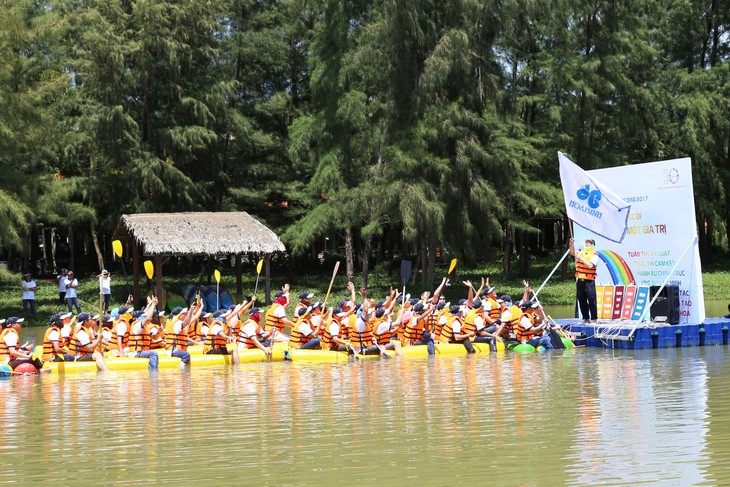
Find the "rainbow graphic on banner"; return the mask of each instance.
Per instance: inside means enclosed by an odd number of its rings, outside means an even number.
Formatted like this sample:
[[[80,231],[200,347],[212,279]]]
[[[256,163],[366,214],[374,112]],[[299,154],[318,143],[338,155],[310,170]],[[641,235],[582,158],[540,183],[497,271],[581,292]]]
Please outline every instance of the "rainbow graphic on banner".
[[[628,285],[635,284],[635,279],[631,270],[622,257],[615,252],[610,250],[602,250],[597,252],[602,261],[606,264],[612,279],[614,285]]]

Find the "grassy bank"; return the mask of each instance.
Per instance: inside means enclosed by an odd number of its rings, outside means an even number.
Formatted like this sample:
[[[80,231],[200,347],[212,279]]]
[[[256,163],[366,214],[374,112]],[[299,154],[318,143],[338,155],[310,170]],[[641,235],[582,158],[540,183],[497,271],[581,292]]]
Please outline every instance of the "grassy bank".
[[[50,315],[66,309],[58,300],[57,284],[51,279],[35,279],[39,288],[36,294],[36,317],[22,315],[21,276],[0,268],[0,317],[25,316],[29,325],[45,325]],[[498,294],[510,294],[515,300],[522,296],[522,280],[516,278],[505,282],[501,281],[501,265],[497,262],[492,264],[484,264],[467,269],[457,266],[452,285],[445,290],[446,298],[453,302],[466,295],[466,288],[460,283],[467,278],[477,285],[481,276],[492,276],[492,284],[496,286]],[[294,300],[303,289],[313,292],[317,299],[324,299],[331,275],[331,269],[323,266],[319,273],[294,274],[292,269],[272,270],[272,290],[276,290],[286,282],[291,283]],[[572,304],[574,297],[574,283],[572,279],[561,280],[559,270],[541,292],[541,301],[552,304]],[[714,269],[703,273],[705,301],[727,300],[730,287],[730,272]],[[368,285],[371,296],[384,296],[391,286],[401,286],[399,271],[383,267],[374,270],[370,275]],[[83,311],[99,311],[98,286],[93,275],[79,275],[79,295]],[[533,263],[528,278],[534,289],[539,286],[552,269],[558,258]],[[113,290],[112,307],[118,306],[125,301],[127,293],[131,291],[131,277],[127,284],[121,274],[113,277]],[[172,293],[181,294],[180,287],[186,283],[196,283],[198,275],[165,276],[165,287]],[[335,282],[329,302],[334,303],[348,296],[343,265]],[[232,270],[222,273],[221,285],[235,295],[236,288],[235,275]],[[253,292],[256,276],[252,273],[243,276],[243,293],[249,295]],[[407,292],[414,295],[419,294],[425,289],[423,285],[408,283]],[[258,298],[261,302],[264,297],[263,276],[259,285]],[[147,283],[142,282],[142,294],[146,294],[151,288]],[[444,276],[447,269],[443,267],[438,269],[437,276]],[[359,275],[356,284],[359,288]]]

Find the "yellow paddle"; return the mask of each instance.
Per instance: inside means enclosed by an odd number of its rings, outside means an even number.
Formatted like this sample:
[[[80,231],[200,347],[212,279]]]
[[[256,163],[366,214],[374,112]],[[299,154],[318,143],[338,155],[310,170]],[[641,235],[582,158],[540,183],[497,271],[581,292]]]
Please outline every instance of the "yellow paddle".
[[[121,240],[114,240],[112,243],[113,250],[116,255],[120,259],[125,280],[125,284],[128,280],[124,263],[124,259],[122,258],[123,252],[123,246]],[[131,294],[131,290],[129,290],[128,294]]]
[[[153,277],[154,273],[154,265],[152,261],[147,259],[144,263],[144,268],[147,276],[150,281]]]
[[[452,259],[450,264],[449,269],[447,274],[450,275],[453,271],[456,266],[457,262],[457,259],[455,258],[453,259]]]
[[[264,260],[260,259],[257,264],[256,268],[257,272],[257,277],[254,292],[254,294],[252,295],[256,296],[257,292],[257,290],[260,274],[261,273]]]
[[[217,268],[214,272],[214,276],[217,284],[216,299],[216,309],[217,311],[220,307],[219,300],[219,295],[220,281],[221,277],[220,272]]]

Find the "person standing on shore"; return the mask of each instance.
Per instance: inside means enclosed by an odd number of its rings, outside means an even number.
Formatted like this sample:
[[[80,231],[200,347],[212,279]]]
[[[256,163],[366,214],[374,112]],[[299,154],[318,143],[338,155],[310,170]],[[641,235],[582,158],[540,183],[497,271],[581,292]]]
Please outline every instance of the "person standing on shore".
[[[100,294],[103,296],[103,308],[107,314],[108,313],[110,304],[111,296],[111,276],[107,270],[103,269],[101,273],[97,277],[99,281]]]
[[[68,272],[67,268],[62,268],[60,272],[56,277],[58,283],[59,295],[59,304],[66,304],[66,280]]]
[[[23,311],[26,315],[28,311],[28,307],[30,307],[31,315],[35,316],[36,312],[35,305],[35,292],[37,288],[36,283],[32,278],[31,274],[32,273],[28,272],[24,274],[24,280],[22,283],[23,292],[22,296],[23,302]]]
[[[74,275],[74,271],[69,271],[65,280],[66,292],[66,300],[68,307],[68,312],[73,312],[74,306],[77,314],[82,314],[82,312],[77,295],[78,282]]]
[[[577,254],[574,248],[574,241],[571,237],[570,242],[570,253],[575,259],[576,297],[584,323],[593,322],[597,321],[597,307],[595,281],[596,277],[596,268],[599,258],[595,248],[595,241],[592,239],[586,239],[584,249]]]

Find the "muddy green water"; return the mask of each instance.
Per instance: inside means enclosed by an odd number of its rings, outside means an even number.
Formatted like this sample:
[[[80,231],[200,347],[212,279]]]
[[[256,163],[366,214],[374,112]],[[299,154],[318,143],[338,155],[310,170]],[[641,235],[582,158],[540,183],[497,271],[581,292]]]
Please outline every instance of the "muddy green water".
[[[730,485],[730,355],[726,346],[636,351],[581,349],[521,355],[511,353],[458,358],[367,360],[346,364],[273,363],[178,371],[110,373],[73,376],[16,377],[0,381],[0,484],[109,485],[175,484],[180,485],[419,485]]]
[[[181,371],[112,373],[62,377],[21,377],[0,381],[0,484],[48,482],[54,485],[139,485],[154,482],[211,485],[346,485],[376,482],[380,485],[630,485],[643,483],[673,485],[728,485],[730,481],[730,382],[727,377],[727,346],[629,352],[583,349],[526,355],[509,354],[416,360],[361,360],[357,363],[308,365],[280,363]]]

